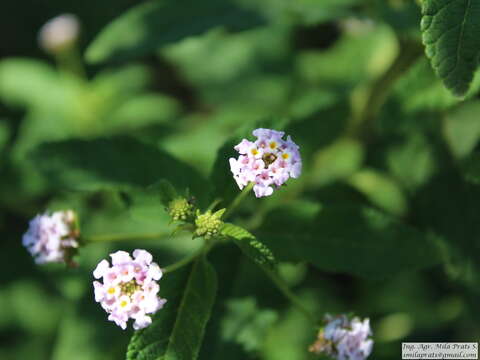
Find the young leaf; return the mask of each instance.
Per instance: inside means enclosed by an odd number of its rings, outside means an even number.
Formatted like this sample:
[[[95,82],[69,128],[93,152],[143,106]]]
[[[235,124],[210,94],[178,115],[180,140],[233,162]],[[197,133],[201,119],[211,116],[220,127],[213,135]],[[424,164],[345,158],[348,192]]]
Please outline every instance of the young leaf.
[[[186,0],[175,1],[165,0],[157,0],[143,3],[133,8],[106,27],[94,41],[87,50],[86,57],[89,62],[96,63],[113,59],[117,61],[143,55],[149,52],[153,51],[166,44],[180,40],[186,37],[200,34],[211,28],[223,26],[230,30],[242,30],[258,25],[262,22],[258,15],[246,9],[240,7],[232,0],[210,0],[206,1]]]
[[[221,234],[233,239],[234,241],[247,256],[260,266],[265,266],[271,269],[275,267],[276,262],[272,252],[267,246],[258,240],[254,236],[244,229],[238,226],[229,223],[225,223],[221,231]]]
[[[206,325],[210,317],[216,294],[217,286],[217,278],[214,268],[202,257],[189,267],[168,275],[162,281],[162,294],[168,301],[163,309],[156,314],[152,324],[144,330],[137,331],[132,337],[127,352],[127,360],[193,360],[197,358],[202,343]]]
[[[104,188],[124,188],[134,186],[146,187],[162,179],[169,180],[181,193],[187,188],[191,188],[193,193],[201,198],[209,186],[199,173],[186,164],[176,159],[169,154],[155,147],[143,143],[133,138],[125,137],[108,138],[91,140],[72,140],[43,144],[33,151],[32,156],[36,166],[54,182],[70,188],[84,190],[96,190]]]
[[[423,5],[423,16],[421,24],[421,28],[423,35],[423,42],[426,47],[426,52],[437,74],[443,81],[446,87],[456,95],[463,96],[468,90],[478,63],[480,52],[480,24],[478,20],[480,13],[480,2],[473,0],[424,0]]]

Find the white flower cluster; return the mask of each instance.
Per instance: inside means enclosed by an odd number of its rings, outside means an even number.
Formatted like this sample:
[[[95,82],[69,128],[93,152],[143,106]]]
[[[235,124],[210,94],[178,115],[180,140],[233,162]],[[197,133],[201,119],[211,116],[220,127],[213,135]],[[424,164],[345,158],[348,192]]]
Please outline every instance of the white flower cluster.
[[[76,216],[72,210],[55,212],[50,215],[47,213],[38,215],[30,221],[28,231],[23,235],[22,242],[34,258],[37,264],[69,262],[79,245],[77,240],[78,232],[76,229]]]
[[[317,340],[309,349],[316,354],[324,354],[333,357],[338,360],[364,360],[370,355],[373,347],[373,341],[370,337],[372,334],[368,318],[361,321],[357,316],[351,319],[344,315],[336,316],[326,315],[325,320],[328,324],[319,332]]]
[[[64,49],[72,45],[77,40],[80,29],[79,19],[74,15],[70,14],[62,14],[46,22],[40,30],[38,40],[41,47],[48,52],[55,53]]]
[[[152,261],[152,255],[145,250],[136,249],[133,253],[133,260],[126,251],[118,251],[110,255],[112,259],[112,267],[107,260],[102,260],[97,266],[93,273],[96,279],[103,278],[103,283],[94,280],[95,299],[109,314],[108,320],[115,322],[121,329],[126,329],[128,319],[134,319],[133,328],[137,330],[147,327],[152,321],[149,315],[162,308],[166,301],[158,296],[159,288],[158,281],[162,276],[162,272],[159,266]]]
[[[273,193],[274,189],[279,187],[287,181],[290,177],[295,178],[299,177],[302,169],[302,164],[298,146],[291,140],[290,135],[283,141],[284,132],[260,128],[253,131],[253,135],[257,137],[257,140],[253,142],[243,139],[235,148],[240,154],[239,159],[229,158],[231,170],[240,189],[242,189],[250,183],[254,183],[253,189],[257,197],[269,196]]]

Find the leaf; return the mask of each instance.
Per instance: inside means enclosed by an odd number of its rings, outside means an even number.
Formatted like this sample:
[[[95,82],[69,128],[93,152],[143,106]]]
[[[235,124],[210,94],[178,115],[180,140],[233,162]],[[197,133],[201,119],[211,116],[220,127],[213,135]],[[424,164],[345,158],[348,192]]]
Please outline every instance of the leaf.
[[[162,150],[129,137],[113,137],[91,140],[72,140],[43,144],[32,152],[32,158],[38,168],[52,181],[71,189],[90,190],[96,190],[106,188],[127,188],[132,186],[143,187],[148,186],[162,179],[167,180],[183,191],[189,187],[195,195],[202,199],[208,184],[197,171]]]
[[[0,97],[8,103],[15,105],[30,106],[50,104],[58,104],[58,97],[63,100],[64,98],[58,88],[59,82],[59,78],[52,68],[46,64],[38,61],[28,59],[16,58],[13,58],[0,61]]]
[[[478,120],[478,116],[480,109],[480,101],[472,101],[470,102],[466,102],[448,113],[445,117],[443,125],[443,133],[446,141],[449,146],[451,151],[456,158],[465,158],[474,149],[480,138],[480,123]]]
[[[354,6],[359,4],[360,0],[323,0],[321,3],[316,0],[296,0],[298,1],[288,3],[287,10],[294,16],[296,21],[306,25],[313,25],[330,21],[335,20],[339,18],[346,17],[352,14],[352,10]]]
[[[145,329],[138,331],[133,335],[127,350],[127,360],[193,360],[197,358],[202,343],[206,325],[210,317],[216,294],[217,286],[217,278],[214,268],[202,257],[189,267],[168,275],[161,281],[161,295],[167,299],[166,306],[154,316],[153,323]]]
[[[478,64],[480,52],[480,24],[478,20],[480,13],[480,2],[473,0],[424,0],[423,5],[423,15],[421,23],[421,28],[427,56],[430,58],[432,66],[447,88],[454,94],[462,97],[468,90]]]
[[[423,184],[428,180],[435,170],[436,165],[432,146],[427,141],[425,137],[419,133],[415,133],[403,143],[394,146],[388,151],[386,159],[389,171],[406,189],[413,190],[417,187]]]
[[[364,160],[365,155],[365,151],[361,143],[352,139],[344,139],[340,138],[334,143],[329,146],[316,151],[313,156],[311,176],[309,180],[312,185],[325,185],[332,182],[346,178],[351,175],[360,168]]]
[[[221,231],[221,234],[233,239],[237,246],[239,246],[243,253],[257,264],[272,269],[275,267],[276,261],[272,252],[267,246],[258,240],[246,230],[238,226],[229,223],[225,223]]]
[[[458,173],[457,164],[444,164],[443,166],[450,166],[450,168],[432,178],[416,195],[412,202],[412,206],[415,210],[415,221],[418,226],[431,231],[444,239],[451,246],[448,255],[458,252],[462,253],[461,257],[466,265],[468,258],[478,259],[480,252],[480,244],[477,240],[480,235],[480,224],[477,217],[480,212],[480,186],[471,183],[479,176],[477,156],[474,152],[471,157],[464,162],[467,181]]]
[[[243,347],[246,352],[259,351],[268,331],[276,321],[278,317],[277,313],[270,309],[260,309],[254,297],[247,297],[232,299],[226,302],[227,312],[222,322],[222,333],[224,340],[237,343]]]
[[[311,214],[299,215],[296,208],[285,208],[270,214],[265,223],[258,231],[259,235],[272,249],[280,260],[293,261],[307,261],[318,268],[326,271],[346,273],[366,278],[379,279],[388,277],[404,271],[413,271],[432,266],[440,262],[440,254],[433,240],[416,229],[372,208],[349,205],[323,207],[315,217]],[[277,224],[288,223],[288,232],[285,228],[279,229]]]
[[[164,0],[145,2],[133,8],[107,26],[93,42],[86,51],[86,60],[92,63],[96,63],[111,60],[117,61],[143,55],[153,51],[167,44],[175,42],[189,36],[198,35],[214,27],[223,26],[232,31],[238,31],[258,25],[262,22],[258,15],[237,5],[233,0],[212,0],[200,2],[193,0],[182,0],[178,1]]]
[[[353,174],[348,180],[348,183],[362,193],[369,199],[371,203],[388,212],[395,215],[404,215],[407,210],[407,202],[402,191],[394,180],[385,174],[372,169],[365,168]]]
[[[463,170],[466,180],[470,182],[475,184],[480,185],[480,154],[477,152],[473,152],[468,158],[463,161],[462,166]]]

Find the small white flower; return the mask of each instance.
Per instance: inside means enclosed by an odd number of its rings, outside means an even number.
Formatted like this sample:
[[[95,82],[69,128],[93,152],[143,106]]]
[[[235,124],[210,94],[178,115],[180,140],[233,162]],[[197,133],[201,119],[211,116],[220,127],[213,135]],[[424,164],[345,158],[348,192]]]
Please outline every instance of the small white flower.
[[[283,141],[284,132],[260,128],[253,131],[253,135],[258,139],[254,142],[244,139],[234,147],[240,154],[238,159],[230,158],[229,161],[231,170],[239,188],[242,189],[251,182],[254,183],[253,191],[257,197],[269,196],[278,188],[284,184],[290,177],[295,178],[300,176],[302,168],[302,164],[298,146],[292,141],[290,135]]]
[[[34,219],[30,221],[28,231],[23,235],[22,242],[34,258],[37,264],[42,264],[54,262],[60,263],[64,262],[70,264],[73,256],[76,252],[79,245],[77,240],[78,236],[78,232],[76,228],[75,220],[76,216],[72,210],[55,212],[52,214],[46,213],[37,215]]]
[[[339,360],[365,360],[371,354],[373,346],[373,341],[370,337],[372,334],[368,318],[362,321],[357,317],[349,318],[345,315],[336,316],[326,315],[325,318],[326,324],[324,328],[320,330],[317,340],[309,349],[316,354],[325,354]]]
[[[151,322],[150,315],[162,308],[166,301],[158,296],[160,288],[157,282],[162,277],[162,272],[159,266],[152,261],[152,255],[145,250],[136,249],[133,253],[133,259],[126,251],[118,251],[110,255],[112,259],[112,267],[106,260],[102,260],[97,266],[93,273],[95,279],[103,278],[103,282],[93,281],[95,299],[109,315],[108,320],[115,322],[121,329],[126,329],[128,319],[135,319],[133,327],[137,330],[148,326]]]
[[[38,40],[41,47],[47,52],[56,53],[72,45],[77,39],[79,34],[80,26],[78,18],[74,15],[70,14],[62,14],[50,20],[42,26],[39,32],[39,36]]]

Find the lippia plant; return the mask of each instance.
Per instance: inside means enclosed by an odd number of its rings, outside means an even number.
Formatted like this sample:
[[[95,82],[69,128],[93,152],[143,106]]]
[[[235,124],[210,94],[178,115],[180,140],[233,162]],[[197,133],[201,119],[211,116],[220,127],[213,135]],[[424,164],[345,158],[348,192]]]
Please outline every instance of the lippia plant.
[[[0,286],[0,318],[1,360],[34,358],[54,360],[117,360],[126,356],[128,360],[245,359],[280,360],[400,358],[400,341],[421,341],[421,337],[452,336],[431,341],[477,341],[480,336],[476,307],[480,300],[480,141],[479,102],[480,10],[479,0],[202,0],[101,1],[93,7],[74,0],[61,1],[77,13],[60,15],[42,25],[24,22],[26,11],[36,13],[32,21],[47,19],[55,8],[12,1],[7,12],[0,11],[0,27],[6,35],[6,52],[15,56],[0,59],[0,265],[7,281]]]
[[[190,232],[193,239],[202,238],[204,243],[200,251],[164,268],[157,264],[148,250],[136,249],[131,254],[120,249],[110,254],[111,264],[105,259],[101,260],[93,271],[94,298],[108,314],[108,319],[125,330],[130,319],[135,331],[127,351],[127,359],[168,357],[181,352],[182,359],[195,359],[199,352],[205,328],[212,310],[217,282],[215,271],[208,262],[207,257],[212,248],[220,243],[230,239],[239,246],[246,256],[252,259],[295,306],[315,325],[315,316],[289,288],[278,272],[274,256],[268,247],[243,228],[223,221],[231,215],[251,189],[257,198],[273,195],[275,190],[280,192],[289,178],[297,178],[301,175],[302,163],[298,145],[289,136],[284,140],[285,132],[269,129],[259,128],[253,131],[256,141],[244,139],[233,148],[240,154],[238,159],[232,158],[228,159],[234,180],[242,190],[227,208],[214,209],[223,202],[217,198],[204,212],[196,206],[194,199],[181,196],[170,183],[164,180],[157,184],[165,210],[177,226],[177,230]],[[32,220],[28,231],[24,236],[23,243],[32,254],[38,264],[53,262],[72,263],[73,249],[77,250],[81,241],[76,216],[72,210],[39,215]],[[331,318],[327,315],[329,322],[319,333],[317,341],[309,348],[313,354],[328,355],[333,359],[346,360],[364,360],[370,355],[373,344],[368,319],[361,324],[357,317],[349,321],[346,316]],[[187,266],[191,267],[186,279],[170,280],[181,294],[179,298],[169,298],[169,291],[161,292],[161,279],[175,276],[171,273],[184,271]],[[161,315],[164,310],[170,315]],[[88,244],[88,238],[82,242]]]

